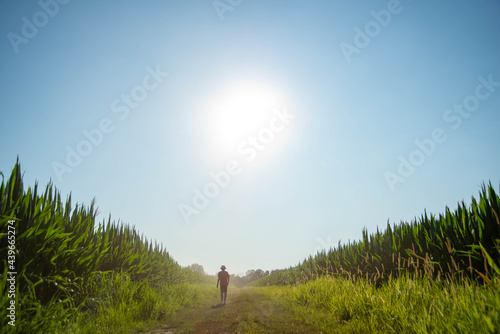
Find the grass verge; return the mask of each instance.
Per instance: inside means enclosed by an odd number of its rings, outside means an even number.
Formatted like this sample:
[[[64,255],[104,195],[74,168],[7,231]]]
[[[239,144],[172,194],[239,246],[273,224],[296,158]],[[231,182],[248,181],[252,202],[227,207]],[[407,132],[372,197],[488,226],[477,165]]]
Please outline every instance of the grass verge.
[[[88,299],[80,308],[79,312],[69,325],[55,327],[53,332],[78,333],[137,333],[147,331],[162,324],[174,321],[177,314],[193,307],[198,304],[215,297],[217,293],[211,284],[183,284],[152,286],[145,282],[134,282],[124,275],[116,275],[101,284],[95,298]]]
[[[297,320],[323,333],[343,333],[347,332],[362,333],[498,333],[500,326],[500,285],[498,279],[492,286],[466,282],[456,283],[446,282],[433,284],[427,279],[414,279],[407,277],[391,280],[378,287],[366,280],[353,281],[334,277],[323,277],[295,286],[279,286],[255,287],[256,290],[273,298],[286,309],[292,312]]]

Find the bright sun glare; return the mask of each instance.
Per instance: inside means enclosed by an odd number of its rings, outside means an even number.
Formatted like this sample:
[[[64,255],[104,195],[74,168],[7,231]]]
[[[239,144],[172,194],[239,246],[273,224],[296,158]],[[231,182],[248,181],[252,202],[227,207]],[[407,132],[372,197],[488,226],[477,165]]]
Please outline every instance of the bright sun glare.
[[[248,136],[253,134],[266,126],[272,116],[272,109],[280,106],[281,101],[279,96],[270,86],[260,83],[237,84],[220,91],[214,99],[208,103],[206,111],[206,118],[204,123],[206,127],[206,138],[209,138],[210,150],[218,155],[235,154],[238,144]]]

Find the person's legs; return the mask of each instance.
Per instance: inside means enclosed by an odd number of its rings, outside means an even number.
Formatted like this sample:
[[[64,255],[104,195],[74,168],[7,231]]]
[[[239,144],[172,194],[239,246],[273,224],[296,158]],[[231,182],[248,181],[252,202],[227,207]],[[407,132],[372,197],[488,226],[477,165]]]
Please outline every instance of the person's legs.
[[[221,304],[225,304],[227,296],[227,285],[221,285]]]

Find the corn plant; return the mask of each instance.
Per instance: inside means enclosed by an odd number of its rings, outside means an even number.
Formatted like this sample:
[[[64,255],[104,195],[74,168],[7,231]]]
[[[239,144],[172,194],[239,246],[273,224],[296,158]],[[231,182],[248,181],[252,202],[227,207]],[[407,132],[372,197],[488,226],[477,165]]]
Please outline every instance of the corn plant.
[[[300,283],[322,275],[336,275],[354,279],[358,277],[374,280],[378,284],[392,277],[413,273],[417,277],[427,276],[432,280],[447,279],[451,280],[467,278],[485,278],[494,273],[490,268],[500,268],[500,199],[490,182],[487,186],[483,184],[478,199],[472,198],[472,203],[468,209],[463,200],[453,213],[447,206],[444,213],[437,216],[426,213],[409,223],[405,222],[391,226],[388,222],[385,231],[369,234],[365,228],[362,232],[362,240],[339,244],[336,248],[322,251],[306,259],[297,265],[286,270],[275,271],[254,284],[291,284]]]
[[[24,189],[20,163],[17,161],[8,180],[2,180],[0,188],[0,252],[2,256],[0,263],[2,297],[0,304],[1,328],[6,328],[6,311],[8,302],[5,281],[7,270],[7,225],[10,219],[15,221],[16,237],[16,253],[18,320],[19,327],[26,331],[37,332],[48,321],[67,322],[82,305],[88,304],[88,299],[97,293],[96,275],[117,274],[124,275],[134,282],[145,282],[152,286],[181,283],[187,279],[193,279],[193,275],[179,266],[170,256],[160,244],[148,240],[133,227],[112,221],[110,216],[107,222],[96,223],[97,210],[93,200],[89,207],[79,204],[73,205],[70,195],[64,202],[59,192],[50,183],[40,195],[38,185]]]

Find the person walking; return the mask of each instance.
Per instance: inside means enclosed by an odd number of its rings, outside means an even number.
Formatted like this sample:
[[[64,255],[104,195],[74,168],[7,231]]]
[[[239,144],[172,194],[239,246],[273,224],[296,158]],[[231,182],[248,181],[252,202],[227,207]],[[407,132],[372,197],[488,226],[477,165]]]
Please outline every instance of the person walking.
[[[227,290],[229,283],[230,279],[230,275],[229,274],[226,270],[226,266],[222,265],[220,269],[222,270],[218,273],[217,287],[219,287],[219,283],[220,283],[221,295],[221,305],[225,305],[226,304]]]

